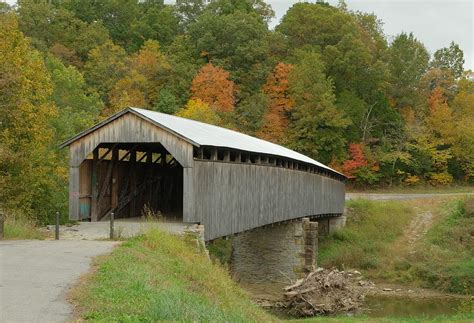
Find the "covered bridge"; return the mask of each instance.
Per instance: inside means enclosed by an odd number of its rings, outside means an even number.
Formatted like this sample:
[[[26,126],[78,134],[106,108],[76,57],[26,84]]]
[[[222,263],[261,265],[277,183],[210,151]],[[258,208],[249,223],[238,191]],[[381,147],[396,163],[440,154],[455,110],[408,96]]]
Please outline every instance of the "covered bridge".
[[[345,176],[308,157],[278,145],[230,130],[199,122],[142,109],[128,108],[84,131],[62,144],[69,147],[69,216],[71,220],[83,220],[98,221],[105,218],[113,211],[116,218],[141,216],[144,207],[160,211],[168,217],[188,223],[204,224],[206,241],[270,224],[308,216],[335,216],[343,213],[345,193]]]

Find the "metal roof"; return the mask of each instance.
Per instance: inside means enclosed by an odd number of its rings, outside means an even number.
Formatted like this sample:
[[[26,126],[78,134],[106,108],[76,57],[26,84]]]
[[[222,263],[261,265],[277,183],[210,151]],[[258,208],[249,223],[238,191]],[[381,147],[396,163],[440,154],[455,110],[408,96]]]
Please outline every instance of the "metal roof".
[[[131,112],[176,135],[196,146],[210,146],[227,148],[257,153],[283,157],[314,165],[340,175],[344,175],[311,158],[279,145],[228,129],[196,121],[175,116],[138,108],[128,108],[114,115],[91,128],[83,132],[63,143],[61,147],[66,146],[85,135],[99,128],[126,113]]]

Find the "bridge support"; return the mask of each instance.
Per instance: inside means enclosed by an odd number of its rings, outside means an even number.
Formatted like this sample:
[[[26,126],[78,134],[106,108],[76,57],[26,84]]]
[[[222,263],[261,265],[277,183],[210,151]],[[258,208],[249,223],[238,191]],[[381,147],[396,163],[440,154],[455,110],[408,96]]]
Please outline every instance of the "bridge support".
[[[233,238],[233,248],[231,266],[232,273],[237,280],[244,284],[262,284],[273,283],[288,284],[290,279],[295,280],[315,268],[317,256],[318,226],[318,222],[312,221],[308,218],[295,220],[255,229],[247,232],[242,233]]]

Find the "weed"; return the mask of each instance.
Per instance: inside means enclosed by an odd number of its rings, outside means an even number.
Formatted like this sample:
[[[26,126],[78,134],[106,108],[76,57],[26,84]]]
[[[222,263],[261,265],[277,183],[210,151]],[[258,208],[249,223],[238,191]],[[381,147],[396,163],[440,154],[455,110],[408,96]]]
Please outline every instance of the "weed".
[[[23,216],[13,213],[9,213],[5,219],[4,228],[4,239],[23,239],[27,240],[32,239],[45,239],[48,235],[44,232],[40,231],[34,221]]]

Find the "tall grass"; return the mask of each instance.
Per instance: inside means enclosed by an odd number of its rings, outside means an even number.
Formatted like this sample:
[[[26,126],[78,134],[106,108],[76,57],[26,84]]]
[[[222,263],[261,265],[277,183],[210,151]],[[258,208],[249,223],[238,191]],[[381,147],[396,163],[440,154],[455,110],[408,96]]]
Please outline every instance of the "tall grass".
[[[196,249],[179,237],[168,234],[157,229],[152,229],[143,236],[129,240],[113,251],[110,255],[100,258],[96,264],[96,272],[73,291],[72,298],[80,309],[80,315],[83,319],[108,322],[113,321],[141,321],[145,322],[168,321],[256,321],[263,322],[271,321],[273,318],[253,304],[244,292],[231,279],[227,271],[219,265],[213,263]]]
[[[421,245],[414,254],[407,258],[408,266],[407,271],[416,279],[421,281],[424,286],[452,292],[470,294],[474,294],[474,210],[466,209],[466,205],[470,205],[474,202],[471,200],[455,200],[445,205],[443,210],[441,220],[434,224],[428,232],[423,240]]]
[[[45,233],[40,231],[37,226],[35,221],[27,218],[20,215],[9,213],[5,220],[4,227],[4,239],[10,240],[15,239],[23,239],[27,240],[32,239],[43,239],[48,235]]]
[[[335,266],[341,268],[345,267],[349,268],[374,269],[379,267],[381,259],[386,253],[390,244],[396,239],[403,234],[404,230],[412,218],[414,214],[413,208],[401,202],[395,201],[389,201],[385,202],[359,199],[347,202],[349,213],[346,227],[330,235],[325,239],[323,239],[319,249],[319,265],[326,267]]]

